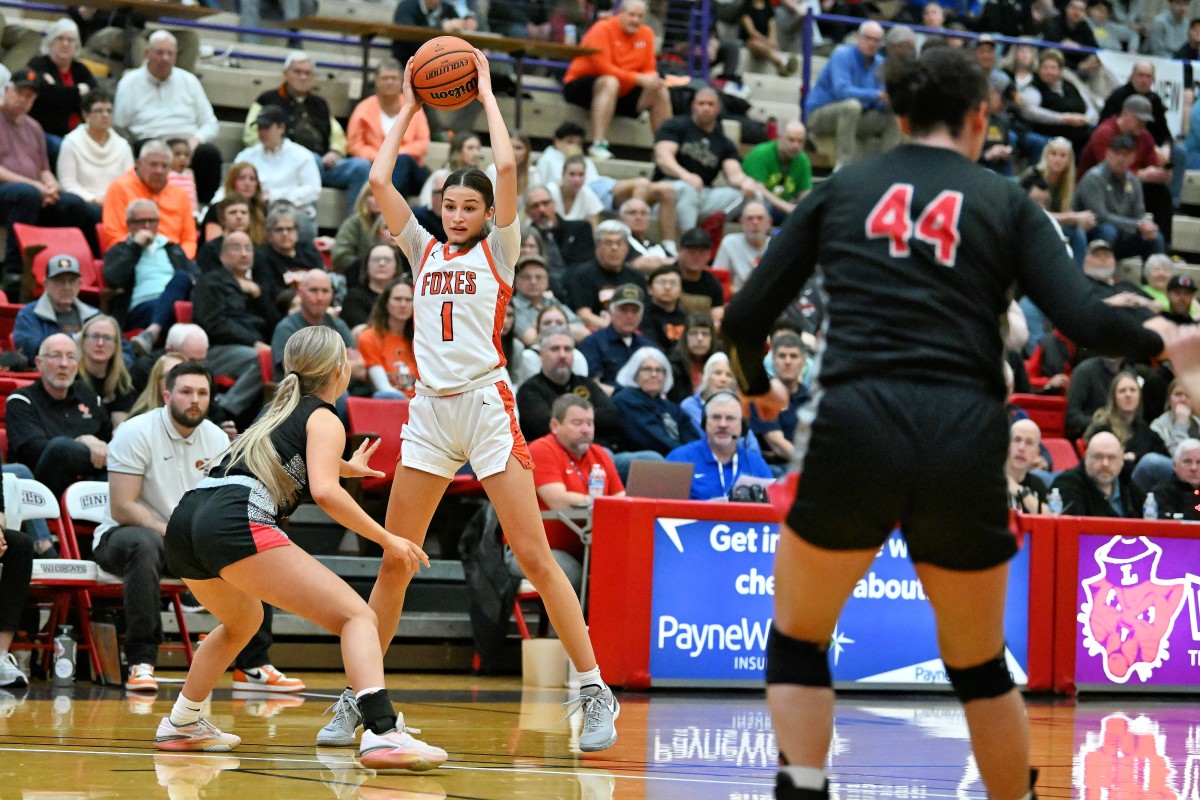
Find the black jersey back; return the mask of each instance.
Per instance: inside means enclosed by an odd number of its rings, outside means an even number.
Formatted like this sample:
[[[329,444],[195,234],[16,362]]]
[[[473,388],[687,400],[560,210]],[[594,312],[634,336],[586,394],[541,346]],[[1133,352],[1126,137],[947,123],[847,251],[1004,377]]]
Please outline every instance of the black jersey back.
[[[1095,303],[1095,291],[1069,256],[1047,216],[1012,183],[945,148],[909,144],[840,171],[811,193],[790,216],[726,314],[722,332],[747,353],[759,352],[768,327],[819,266],[821,285],[828,299],[826,338],[820,364],[820,383],[829,386],[865,376],[970,383],[1003,395],[1001,319],[1006,309],[1015,282],[1071,339],[1111,352],[1150,357],[1162,347],[1158,336],[1142,328],[1138,316]],[[766,391],[765,374],[746,357],[738,362],[748,392]]]
[[[296,486],[295,499],[289,506],[276,508],[276,517],[288,517],[300,503],[307,499],[308,481],[306,462],[307,432],[306,428],[308,420],[312,413],[322,407],[336,413],[333,406],[313,395],[303,396],[297,407],[270,436],[281,464]],[[230,469],[227,456],[209,475],[215,478],[230,475],[244,475],[254,477],[241,461]]]

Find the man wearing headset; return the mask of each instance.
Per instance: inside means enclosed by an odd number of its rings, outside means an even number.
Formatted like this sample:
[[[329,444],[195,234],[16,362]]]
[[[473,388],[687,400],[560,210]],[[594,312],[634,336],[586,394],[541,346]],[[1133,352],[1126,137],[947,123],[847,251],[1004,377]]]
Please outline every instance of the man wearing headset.
[[[689,463],[694,465],[690,496],[692,500],[727,499],[739,477],[746,476],[769,479],[773,477],[771,470],[759,452],[749,450],[742,437],[744,423],[741,400],[733,392],[721,391],[713,394],[705,403],[702,419],[703,438],[681,446],[671,451],[666,457],[667,461]]]

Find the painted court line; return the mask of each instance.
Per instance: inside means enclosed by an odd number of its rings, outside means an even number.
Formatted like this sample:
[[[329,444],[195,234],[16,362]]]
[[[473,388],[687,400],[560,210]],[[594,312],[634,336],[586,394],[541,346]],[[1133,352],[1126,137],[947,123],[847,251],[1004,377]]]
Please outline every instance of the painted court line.
[[[158,751],[148,752],[134,752],[114,750],[90,750],[30,747],[17,748],[0,746],[0,752],[45,753],[152,758],[156,755],[186,755],[197,758],[223,759],[233,757],[243,761],[274,762],[290,762],[325,768],[321,761],[315,759],[238,755],[236,750],[221,754],[187,753]],[[453,766],[444,765],[434,772],[420,773],[423,777],[429,777],[440,771],[494,772],[518,774],[556,775],[565,777],[594,775],[606,771],[596,770],[553,770],[526,768]],[[618,779],[673,783],[713,783],[735,785],[771,786],[767,783],[749,783],[745,780],[730,780],[686,778],[647,775],[643,776],[607,773]]]

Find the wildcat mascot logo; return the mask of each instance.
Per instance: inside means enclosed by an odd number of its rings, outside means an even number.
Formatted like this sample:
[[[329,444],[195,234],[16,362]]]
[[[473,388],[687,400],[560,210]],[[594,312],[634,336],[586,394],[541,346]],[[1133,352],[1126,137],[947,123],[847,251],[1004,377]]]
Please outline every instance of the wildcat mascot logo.
[[[1083,625],[1084,644],[1090,656],[1102,656],[1104,671],[1111,682],[1125,684],[1134,673],[1145,683],[1168,657],[1168,640],[1187,593],[1188,579],[1162,579],[1156,574],[1163,549],[1145,537],[1129,538],[1116,536],[1094,552],[1099,572],[1081,583],[1087,597],[1077,618]]]

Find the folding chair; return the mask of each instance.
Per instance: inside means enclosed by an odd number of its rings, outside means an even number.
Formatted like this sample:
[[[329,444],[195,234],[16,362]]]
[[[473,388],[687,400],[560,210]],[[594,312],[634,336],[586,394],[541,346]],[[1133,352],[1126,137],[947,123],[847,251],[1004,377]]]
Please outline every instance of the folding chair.
[[[92,527],[104,521],[109,504],[109,486],[107,482],[95,481],[79,481],[68,487],[62,498],[62,538],[68,542],[72,552],[78,554],[79,550],[76,526],[76,521],[89,522]],[[181,579],[164,577],[160,581],[160,594],[169,601],[175,614],[181,642],[177,644],[162,644],[163,648],[182,650],[189,666],[193,658],[193,648],[180,597],[188,589]],[[97,586],[85,593],[86,609],[90,611],[92,598],[121,601],[123,597],[123,579],[97,567]]]
[[[93,676],[101,675],[99,656],[93,641],[87,609],[87,590],[96,586],[97,571],[94,563],[79,559],[64,547],[60,559],[34,559],[29,592],[36,603],[49,606],[50,615],[44,634],[33,634],[31,644],[14,646],[43,651],[43,669],[49,670],[54,647],[53,640],[59,626],[68,623],[74,605],[79,630],[80,648],[87,652]],[[3,475],[3,486],[7,524],[15,529],[29,519],[58,520],[61,546],[63,537],[58,502],[48,487],[33,479],[20,479],[12,475]]]
[[[586,610],[588,575],[590,560],[590,546],[592,539],[592,512],[590,508],[584,509],[571,508],[562,510],[542,510],[541,515],[543,520],[560,522],[574,533],[579,536],[584,546],[580,592],[581,609]],[[513,614],[522,639],[532,638],[522,607],[522,602],[541,601],[540,595],[528,579],[521,579],[513,607]],[[543,606],[538,636],[542,636],[548,619]]]

